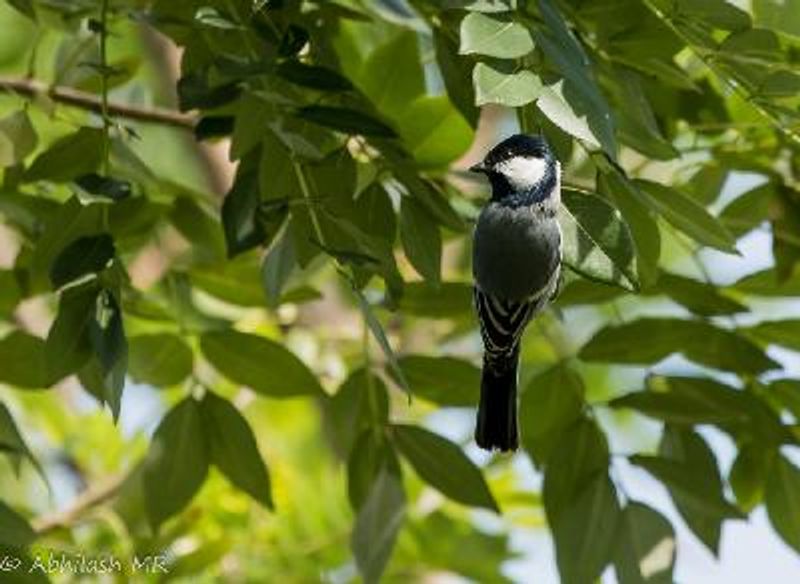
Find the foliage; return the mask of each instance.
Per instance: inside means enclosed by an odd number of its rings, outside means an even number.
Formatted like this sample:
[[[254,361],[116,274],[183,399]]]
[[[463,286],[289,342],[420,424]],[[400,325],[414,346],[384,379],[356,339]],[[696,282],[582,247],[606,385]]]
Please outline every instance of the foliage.
[[[799,320],[774,318],[800,296],[800,10],[798,1],[756,0],[749,12],[723,0],[74,0],[8,0],[0,11],[3,31],[19,31],[0,41],[0,164],[2,168],[0,252],[0,485],[0,547],[127,554],[169,551],[167,579],[257,581],[404,581],[443,569],[477,581],[504,581],[510,533],[547,522],[562,582],[594,582],[612,565],[619,582],[672,582],[676,531],[667,511],[644,503],[619,470],[637,468],[664,486],[680,516],[701,542],[717,554],[724,526],[763,505],[778,536],[800,553],[800,383],[784,370],[788,358],[771,347],[798,351]],[[563,165],[564,280],[557,305],[525,337],[521,407],[523,453],[543,476],[541,499],[506,458],[474,456],[467,432],[447,431],[426,417],[437,408],[470,409],[477,398],[479,342],[470,304],[469,235],[484,193],[461,170],[472,142],[494,142],[498,115],[506,125],[546,134]],[[704,262],[736,257],[753,271],[752,234],[770,237],[773,257],[760,271],[723,283]],[[236,168],[228,192],[213,194],[220,162],[197,144],[221,139]],[[62,502],[87,483],[84,506],[52,519],[46,484]],[[182,49],[178,79],[170,79],[155,29]],[[723,473],[713,444],[717,429],[731,438],[737,458]],[[499,531],[476,529],[471,507],[501,519]],[[55,87],[49,93],[31,89],[32,77]],[[746,172],[756,186],[737,192]],[[116,476],[108,492],[96,485]]]

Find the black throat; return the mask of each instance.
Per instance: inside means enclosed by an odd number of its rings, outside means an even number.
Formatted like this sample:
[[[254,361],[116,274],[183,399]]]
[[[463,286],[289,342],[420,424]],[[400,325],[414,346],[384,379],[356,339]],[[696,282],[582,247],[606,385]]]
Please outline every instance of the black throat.
[[[530,188],[524,190],[514,189],[501,173],[492,172],[487,175],[492,188],[492,195],[491,200],[505,206],[513,208],[531,206],[537,203],[542,203],[550,197],[557,185],[556,164],[549,159],[543,178]]]

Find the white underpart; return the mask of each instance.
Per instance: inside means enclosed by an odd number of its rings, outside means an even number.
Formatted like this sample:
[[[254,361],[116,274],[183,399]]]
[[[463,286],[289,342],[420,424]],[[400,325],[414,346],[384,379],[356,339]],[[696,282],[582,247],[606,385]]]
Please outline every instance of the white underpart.
[[[515,190],[528,190],[534,187],[542,180],[545,175],[547,167],[547,163],[544,159],[532,157],[516,156],[498,164],[494,170],[505,176],[511,187]]]

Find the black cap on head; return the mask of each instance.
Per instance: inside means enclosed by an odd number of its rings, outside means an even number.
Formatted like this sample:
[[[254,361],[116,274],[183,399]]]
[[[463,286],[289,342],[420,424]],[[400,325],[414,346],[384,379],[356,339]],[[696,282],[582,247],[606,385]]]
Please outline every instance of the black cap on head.
[[[522,134],[516,134],[504,140],[489,151],[484,160],[484,165],[488,167],[492,167],[504,161],[517,156],[537,158],[548,158],[552,156],[551,149],[545,138],[541,136],[534,136]]]

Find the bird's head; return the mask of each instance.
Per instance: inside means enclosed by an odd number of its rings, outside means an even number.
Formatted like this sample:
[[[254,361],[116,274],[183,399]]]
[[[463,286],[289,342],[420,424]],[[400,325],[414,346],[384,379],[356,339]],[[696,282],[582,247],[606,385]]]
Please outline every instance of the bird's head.
[[[559,166],[546,140],[542,137],[517,134],[504,140],[491,149],[481,162],[471,167],[471,171],[485,174],[491,183],[493,200],[502,201],[506,198],[540,200],[548,197],[554,189],[558,178]]]

